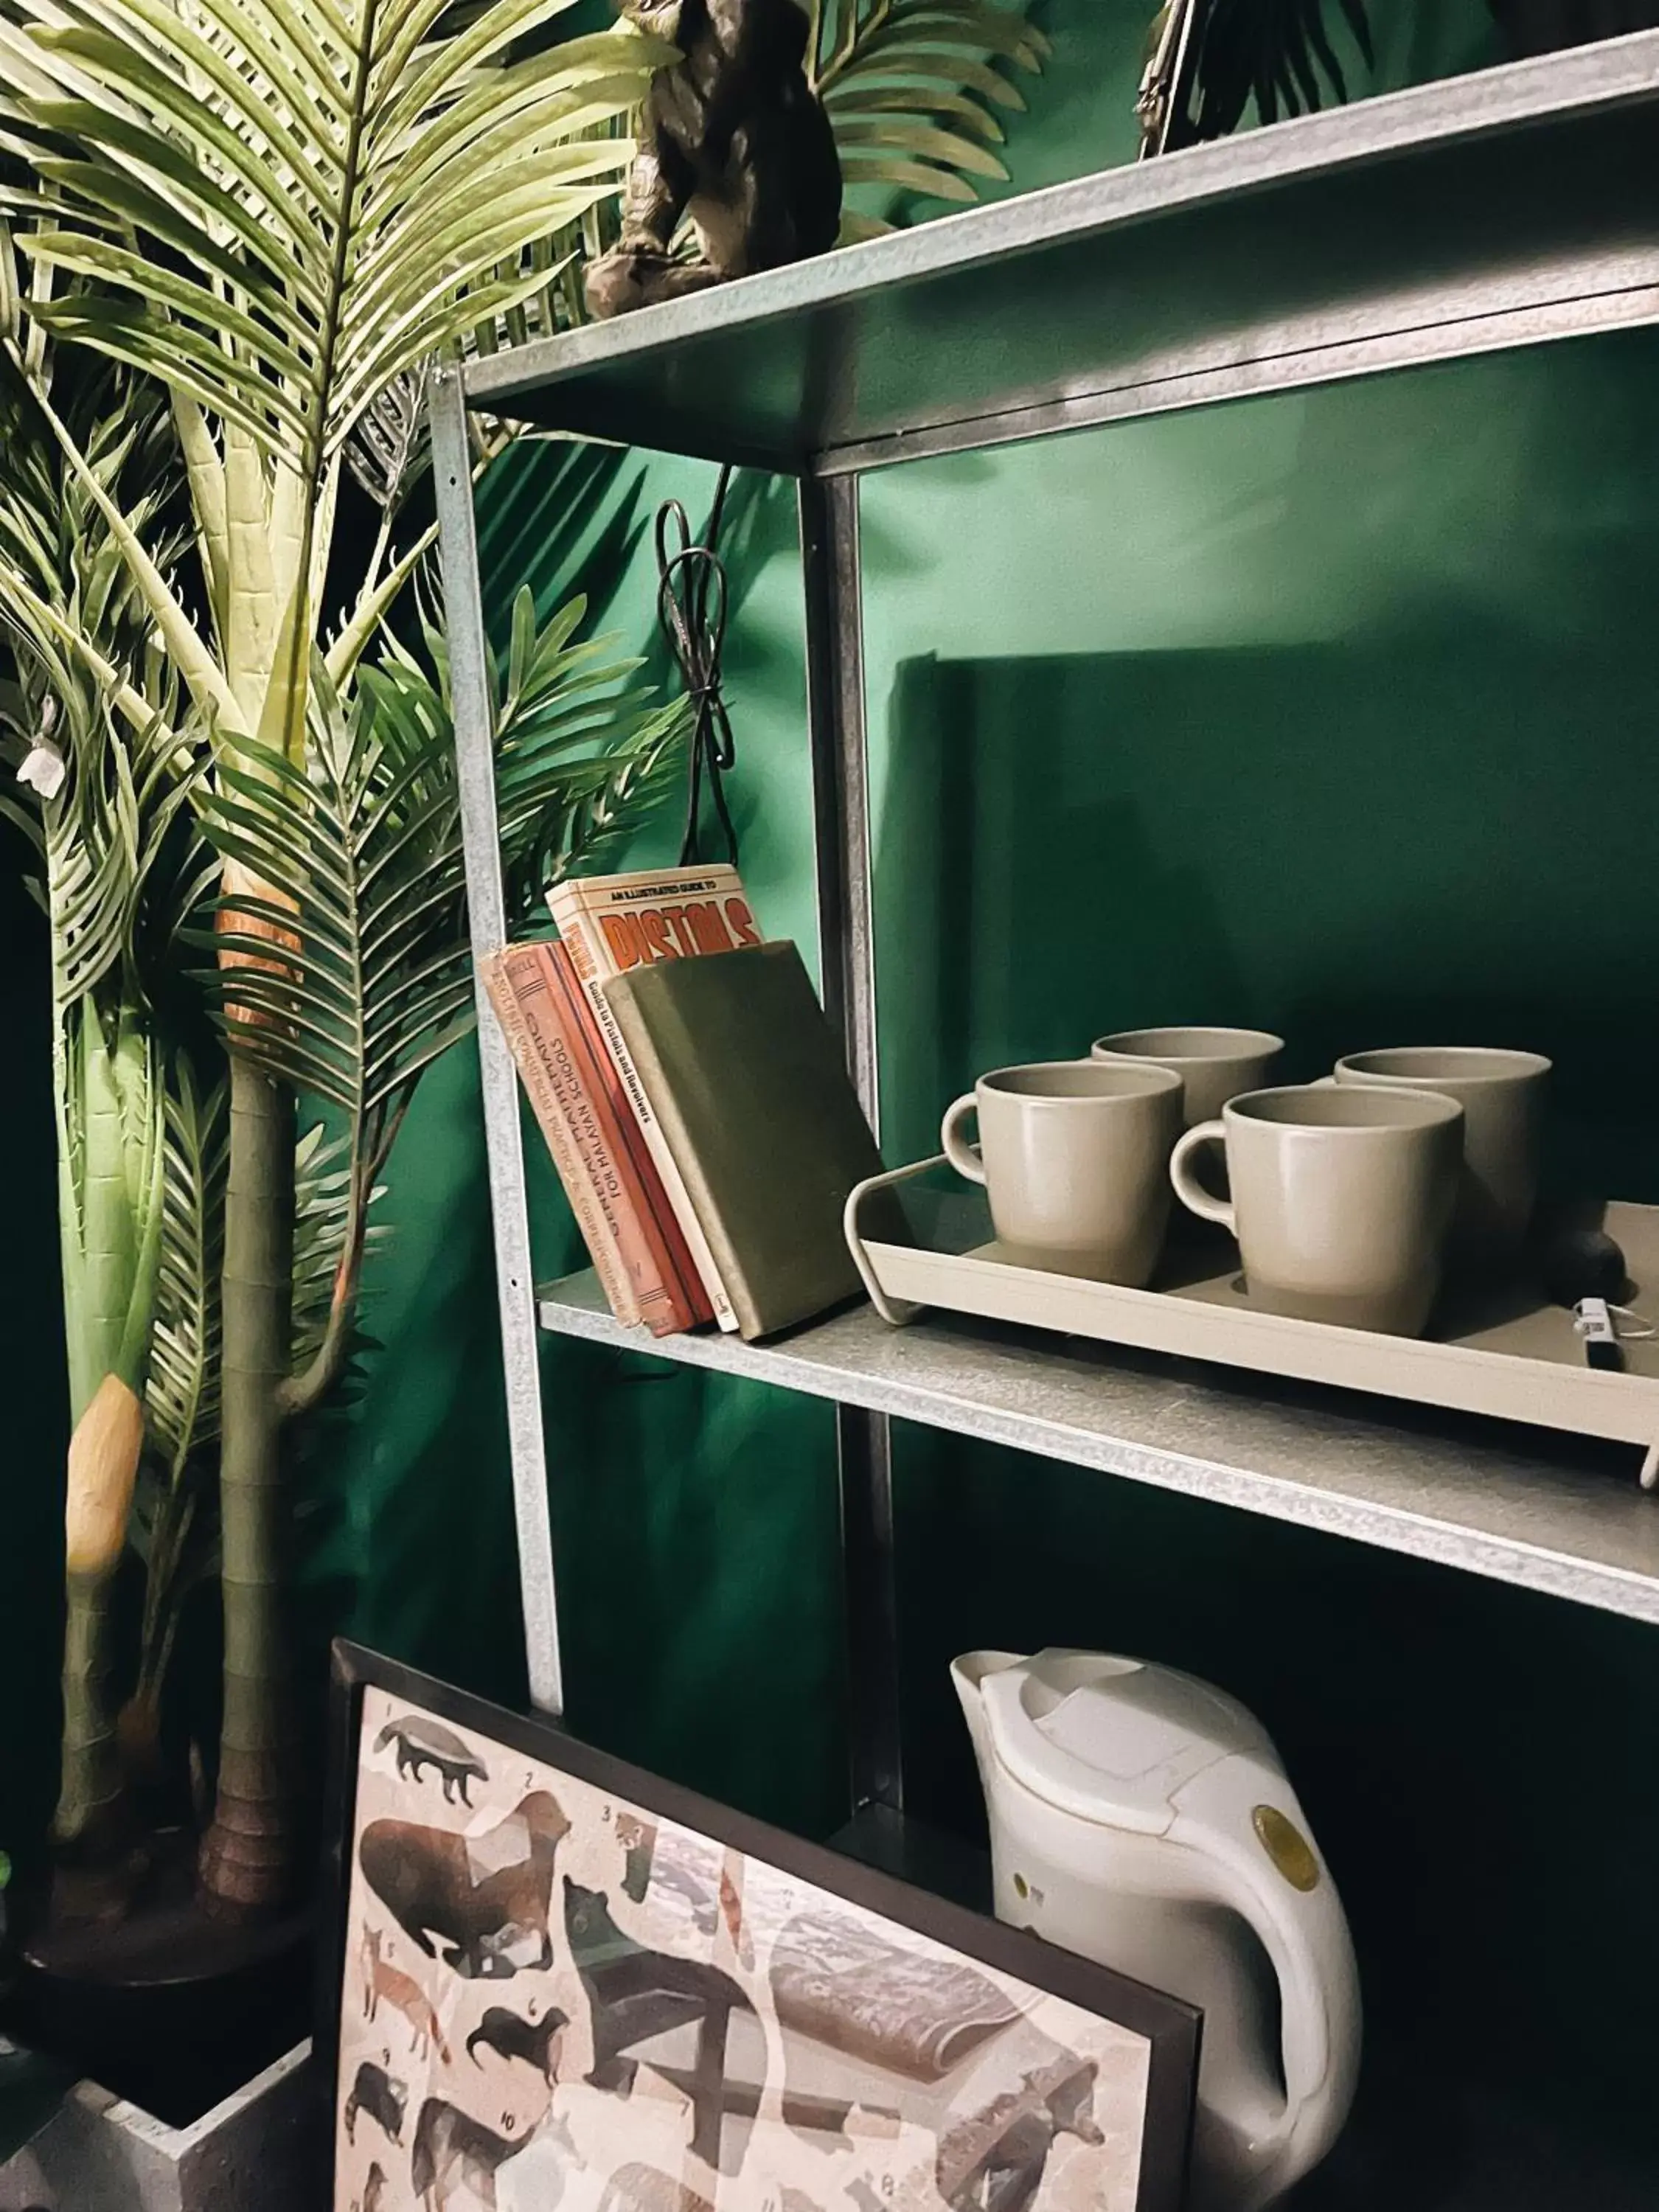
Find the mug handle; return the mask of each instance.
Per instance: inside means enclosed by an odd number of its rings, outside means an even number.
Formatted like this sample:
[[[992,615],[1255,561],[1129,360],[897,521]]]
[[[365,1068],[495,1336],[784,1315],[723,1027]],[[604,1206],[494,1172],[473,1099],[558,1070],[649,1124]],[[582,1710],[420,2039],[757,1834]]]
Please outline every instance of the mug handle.
[[[947,1110],[941,1124],[941,1146],[951,1166],[966,1180],[983,1186],[987,1180],[980,1151],[968,1143],[960,1133],[960,1126],[968,1115],[977,1111],[977,1096],[971,1092],[958,1098]]]
[[[1186,1164],[1199,1147],[1209,1144],[1224,1145],[1226,1127],[1223,1120],[1215,1120],[1200,1125],[1187,1132],[1177,1142],[1170,1159],[1170,1174],[1176,1194],[1188,1210],[1204,1218],[1219,1224],[1237,1236],[1236,1210],[1231,1200],[1216,1199],[1199,1185]]]

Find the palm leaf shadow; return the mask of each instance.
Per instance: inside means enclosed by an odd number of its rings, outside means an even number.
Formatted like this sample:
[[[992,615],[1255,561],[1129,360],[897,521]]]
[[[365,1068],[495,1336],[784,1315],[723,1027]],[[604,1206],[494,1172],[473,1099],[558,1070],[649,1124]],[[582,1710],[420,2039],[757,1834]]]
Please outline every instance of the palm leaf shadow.
[[[512,601],[521,579],[532,578],[538,620],[579,588],[605,629],[647,530],[647,464],[629,449],[538,438],[507,449],[477,487],[481,567],[485,581],[485,628],[491,639],[505,639],[510,628]]]

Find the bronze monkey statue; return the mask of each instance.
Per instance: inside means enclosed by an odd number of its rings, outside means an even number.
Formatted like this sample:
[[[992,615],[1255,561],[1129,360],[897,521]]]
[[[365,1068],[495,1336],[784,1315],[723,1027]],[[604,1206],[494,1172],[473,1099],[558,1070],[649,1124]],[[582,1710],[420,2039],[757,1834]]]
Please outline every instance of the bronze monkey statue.
[[[806,76],[808,18],[794,0],[617,0],[622,13],[640,28],[673,43],[683,58],[653,79],[639,125],[640,149],[629,179],[621,238],[586,273],[586,291],[590,312],[603,319],[729,278],[784,264],[832,247],[841,224],[842,178],[831,125]],[[698,259],[677,261],[670,253],[675,231],[688,212],[702,248]]]

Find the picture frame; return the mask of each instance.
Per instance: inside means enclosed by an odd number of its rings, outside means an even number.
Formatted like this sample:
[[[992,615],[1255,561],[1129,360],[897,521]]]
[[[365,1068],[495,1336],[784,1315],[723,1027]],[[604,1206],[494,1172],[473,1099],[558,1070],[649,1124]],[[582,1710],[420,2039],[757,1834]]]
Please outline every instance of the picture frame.
[[[547,1717],[512,1713],[343,1640],[334,1645],[317,2057],[327,2146],[325,2202],[337,2212],[1179,2212],[1191,2130],[1200,2018],[1181,2002],[828,1847],[806,1842],[594,1749]]]

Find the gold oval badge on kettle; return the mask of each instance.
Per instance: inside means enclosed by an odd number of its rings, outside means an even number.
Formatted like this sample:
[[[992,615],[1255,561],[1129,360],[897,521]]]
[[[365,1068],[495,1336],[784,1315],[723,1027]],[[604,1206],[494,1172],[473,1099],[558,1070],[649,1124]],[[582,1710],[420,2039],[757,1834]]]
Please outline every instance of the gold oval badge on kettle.
[[[1304,1893],[1314,1891],[1320,1879],[1319,1863],[1309,1842],[1287,1816],[1272,1805],[1261,1804],[1253,1809],[1252,1822],[1258,1838],[1278,1872],[1294,1889]]]

